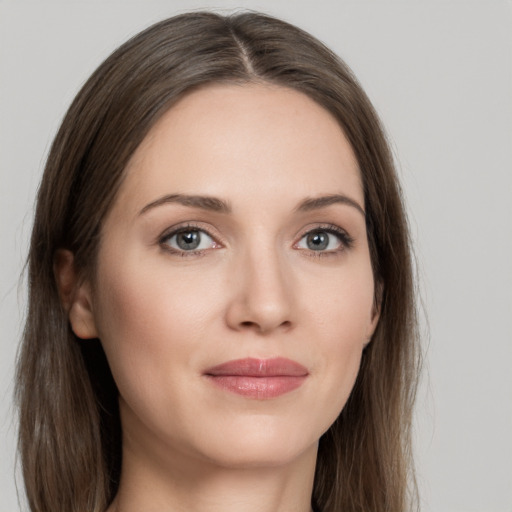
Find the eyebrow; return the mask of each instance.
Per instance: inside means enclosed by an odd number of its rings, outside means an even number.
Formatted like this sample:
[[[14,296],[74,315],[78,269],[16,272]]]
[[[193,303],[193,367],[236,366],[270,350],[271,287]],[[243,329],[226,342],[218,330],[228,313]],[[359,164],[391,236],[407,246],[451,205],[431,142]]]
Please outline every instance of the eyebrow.
[[[173,203],[177,203],[185,206],[198,208],[221,213],[231,213],[231,208],[228,203],[218,198],[206,196],[175,194],[169,194],[157,199],[143,207],[139,214],[141,215],[152,209],[165,204]]]
[[[143,207],[139,213],[141,215],[152,209],[162,205],[175,203],[189,207],[193,207],[225,214],[229,214],[232,210],[229,204],[225,201],[216,197],[195,195],[173,194],[169,194],[159,198]],[[298,205],[295,210],[299,212],[306,212],[327,207],[334,204],[344,204],[352,207],[359,211],[363,216],[366,216],[364,209],[354,200],[349,197],[342,194],[332,194],[315,198],[307,198]]]
[[[342,194],[333,194],[314,198],[308,198],[301,202],[296,209],[296,211],[303,212],[324,208],[334,204],[344,204],[352,207],[359,211],[364,217],[367,217],[363,208],[356,200]]]

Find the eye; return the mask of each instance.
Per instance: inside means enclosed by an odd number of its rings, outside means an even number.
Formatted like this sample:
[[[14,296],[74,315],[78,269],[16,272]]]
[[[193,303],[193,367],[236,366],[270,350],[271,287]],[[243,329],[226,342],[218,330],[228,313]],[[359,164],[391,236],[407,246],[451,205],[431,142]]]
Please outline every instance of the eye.
[[[320,228],[310,231],[303,236],[296,245],[296,248],[317,252],[337,252],[341,250],[350,248],[354,240],[344,231],[336,227],[330,227],[328,228]]]
[[[192,227],[186,227],[167,234],[159,242],[167,247],[166,248],[174,252],[180,252],[180,253],[201,251],[218,247],[218,245],[212,237],[207,233],[204,230]]]

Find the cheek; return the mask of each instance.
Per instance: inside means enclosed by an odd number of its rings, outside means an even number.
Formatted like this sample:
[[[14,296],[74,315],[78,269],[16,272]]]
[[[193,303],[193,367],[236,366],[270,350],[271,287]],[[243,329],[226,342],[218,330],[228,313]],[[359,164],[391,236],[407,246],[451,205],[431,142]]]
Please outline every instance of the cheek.
[[[324,293],[316,293],[309,303],[309,316],[311,320],[310,329],[311,334],[310,338],[315,340],[315,350],[312,355],[317,363],[315,367],[316,376],[319,380],[319,388],[323,392],[318,397],[319,410],[329,411],[324,426],[326,430],[336,418],[344,406],[352,389],[359,371],[362,351],[373,330],[373,300],[374,292],[372,272],[370,266],[352,267],[350,274],[341,273],[330,282],[325,281]]]
[[[99,275],[100,289],[95,301],[97,328],[114,377],[122,394],[135,395],[151,394],[160,387],[162,382],[170,382],[175,388],[183,385],[179,378],[182,371],[195,365],[195,349],[200,342],[207,339],[207,330],[217,302],[213,296],[213,287],[204,284],[204,276],[172,272],[157,263],[146,267],[134,259],[122,261],[117,265],[104,265],[109,271]]]
[[[360,264],[338,269],[332,272],[321,281],[313,279],[304,285],[304,290],[308,289],[314,291],[308,294],[308,299],[304,301],[304,306],[308,310],[304,316],[311,318],[312,325],[316,328],[321,337],[331,341],[330,349],[342,351],[354,346],[359,348],[368,341],[373,329],[374,283],[370,263],[363,260]]]

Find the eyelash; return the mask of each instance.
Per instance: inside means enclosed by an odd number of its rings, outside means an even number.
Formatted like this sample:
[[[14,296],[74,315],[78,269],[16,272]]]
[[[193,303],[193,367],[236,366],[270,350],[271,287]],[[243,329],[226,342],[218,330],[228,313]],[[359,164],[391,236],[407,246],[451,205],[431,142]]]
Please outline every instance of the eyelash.
[[[303,238],[309,235],[317,233],[327,233],[336,236],[340,243],[340,247],[334,250],[324,251],[318,251],[303,249],[298,249],[304,251],[306,256],[315,258],[322,257],[330,257],[339,255],[342,252],[349,250],[353,247],[355,240],[344,230],[338,226],[333,224],[325,224],[314,227],[316,228],[307,230],[300,235],[299,242],[293,245],[295,248]]]
[[[175,227],[161,235],[158,240],[158,244],[166,251],[182,257],[199,256],[205,255],[207,249],[184,251],[186,250],[178,250],[169,246],[168,242],[173,236],[191,231],[196,231],[204,233],[210,237],[213,241],[221,247],[222,246],[208,230],[200,226],[193,223],[187,223],[187,224]]]
[[[299,240],[292,247],[305,252],[308,257],[326,257],[338,255],[341,252],[351,249],[354,244],[354,240],[346,231],[335,225],[331,224],[325,224],[305,231],[299,236]],[[164,250],[181,257],[204,256],[209,249],[192,250],[188,251],[175,249],[169,246],[168,241],[174,236],[187,231],[196,231],[204,233],[213,240],[218,247],[222,247],[222,243],[219,243],[214,235],[213,235],[205,228],[193,223],[187,223],[187,224],[172,228],[171,230],[163,233],[158,239],[158,243]],[[317,233],[327,233],[337,237],[341,246],[335,250],[323,251],[317,251],[305,249],[299,249],[297,246],[304,237]]]

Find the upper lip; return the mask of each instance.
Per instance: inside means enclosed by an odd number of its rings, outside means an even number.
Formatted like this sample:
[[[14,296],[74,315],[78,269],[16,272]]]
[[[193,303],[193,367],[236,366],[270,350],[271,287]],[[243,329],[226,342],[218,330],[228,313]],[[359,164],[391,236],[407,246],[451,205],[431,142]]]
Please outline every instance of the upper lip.
[[[281,357],[263,359],[255,358],[246,358],[228,361],[207,369],[204,373],[209,376],[237,376],[260,377],[276,377],[281,376],[285,377],[298,376],[306,376],[309,372],[304,366],[295,361]]]

